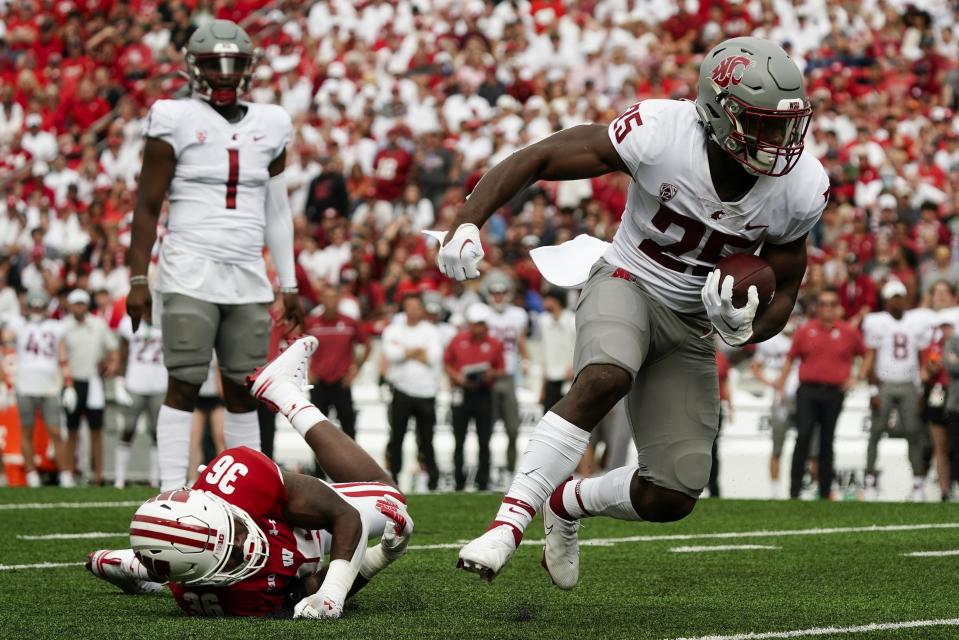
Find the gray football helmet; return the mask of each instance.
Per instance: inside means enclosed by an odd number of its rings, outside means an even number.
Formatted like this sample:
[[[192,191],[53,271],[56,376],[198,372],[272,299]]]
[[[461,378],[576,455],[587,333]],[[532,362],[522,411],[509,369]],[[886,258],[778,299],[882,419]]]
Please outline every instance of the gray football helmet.
[[[777,176],[785,175],[795,166],[804,149],[804,140],[812,111],[806,96],[802,75],[795,63],[781,47],[770,41],[755,37],[738,37],[721,42],[707,54],[701,66],[696,104],[698,115],[711,138],[750,173]]]
[[[201,26],[192,34],[187,44],[185,56],[189,80],[189,85],[192,95],[208,101],[216,106],[223,107],[236,103],[239,95],[248,88],[258,53],[248,35],[242,28],[232,21],[218,19]]]

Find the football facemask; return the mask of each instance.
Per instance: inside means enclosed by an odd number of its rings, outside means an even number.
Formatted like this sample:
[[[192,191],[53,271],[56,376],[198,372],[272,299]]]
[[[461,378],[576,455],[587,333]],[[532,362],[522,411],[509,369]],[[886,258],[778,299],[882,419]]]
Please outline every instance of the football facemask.
[[[187,54],[187,62],[190,68],[192,85],[194,94],[220,107],[232,105],[238,101],[240,93],[246,90],[252,73],[252,56],[240,53],[216,53],[200,55]]]
[[[722,147],[751,173],[772,176],[786,175],[797,163],[804,149],[804,138],[809,125],[812,110],[808,102],[796,99],[782,99],[776,109],[768,109],[751,105],[734,96],[729,96],[721,100],[724,111],[734,125]]]

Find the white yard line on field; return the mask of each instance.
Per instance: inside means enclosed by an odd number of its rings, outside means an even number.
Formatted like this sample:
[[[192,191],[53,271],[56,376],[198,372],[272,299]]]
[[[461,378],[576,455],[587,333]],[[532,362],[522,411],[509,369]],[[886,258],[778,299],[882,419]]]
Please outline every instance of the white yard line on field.
[[[129,532],[86,532],[84,533],[58,533],[38,535],[17,535],[17,539],[29,541],[56,540],[83,539],[114,538],[129,536]]]
[[[774,640],[829,635],[865,633],[879,631],[890,631],[926,627],[951,626],[959,626],[959,618],[945,619],[919,620],[894,623],[878,623],[854,626],[840,627],[819,627],[799,630],[772,632],[753,632],[729,635],[716,635],[676,638],[671,640]]]
[[[0,564],[0,571],[9,571],[29,569],[47,569],[79,566],[83,566],[84,562],[71,562],[61,563],[43,562],[43,563],[8,565]]]
[[[791,530],[764,530],[691,534],[668,534],[635,536],[612,538],[588,538],[580,540],[580,546],[610,546],[627,543],[752,538],[770,538],[800,536],[814,536],[856,533],[879,533],[924,530],[947,530],[959,528],[959,522],[904,525],[885,525],[850,527],[797,529]],[[18,539],[26,541],[109,538],[127,536],[126,532],[111,533],[107,532],[82,532],[78,533],[60,533],[17,535]],[[414,545],[409,546],[409,550],[426,550],[459,549],[467,542],[462,540],[457,542]],[[768,548],[761,545],[731,545],[727,548]],[[544,540],[526,540],[522,541],[523,545],[544,545]],[[922,553],[939,553],[945,555],[959,555],[959,551],[953,552],[918,552]],[[720,550],[724,547],[704,547],[704,550]],[[85,504],[95,506],[99,503],[63,503],[67,504]]]
[[[857,533],[879,533],[905,531],[947,529],[959,529],[959,522],[906,525],[885,525],[850,527],[818,528],[787,530],[768,530],[691,534],[669,534],[633,536],[613,538],[582,538],[579,542],[580,546],[610,546],[618,544],[640,542],[677,541],[716,539],[759,538],[768,538],[798,536],[812,536]],[[415,550],[452,549],[461,547],[464,543],[437,543],[439,544],[411,545],[408,549]],[[523,540],[522,545],[543,545],[545,540]]]
[[[78,509],[94,507],[104,508],[121,507],[138,507],[144,502],[142,501],[127,501],[73,502],[35,503],[6,503],[0,504],[0,510],[26,510],[49,509],[60,509],[73,508]]]
[[[909,557],[936,557],[959,556],[959,550],[946,550],[942,551],[922,551],[905,553],[902,555]]]
[[[781,547],[773,545],[713,545],[711,546],[683,546],[670,548],[669,551],[675,553],[694,553],[720,551],[759,550],[779,550]]]

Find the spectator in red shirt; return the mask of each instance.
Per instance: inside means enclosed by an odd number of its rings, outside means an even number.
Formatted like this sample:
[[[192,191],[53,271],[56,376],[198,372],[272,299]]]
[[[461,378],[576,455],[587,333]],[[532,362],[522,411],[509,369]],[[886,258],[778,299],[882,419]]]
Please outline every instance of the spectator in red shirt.
[[[846,258],[847,278],[838,288],[838,292],[841,305],[844,311],[844,318],[852,325],[858,327],[863,317],[877,308],[877,292],[875,282],[862,272],[862,265],[858,258],[855,254],[847,254]]]
[[[790,497],[798,499],[813,432],[818,424],[820,431],[819,474],[819,493],[821,498],[829,500],[833,476],[833,443],[835,427],[839,417],[846,392],[865,377],[866,373],[861,366],[857,376],[852,376],[853,360],[865,354],[866,350],[862,336],[858,329],[840,319],[840,298],[835,289],[826,287],[817,295],[815,317],[797,329],[776,388],[782,393],[794,361],[800,360],[799,376],[800,384],[797,393],[797,439],[792,460]]]
[[[377,199],[393,202],[399,200],[407,181],[412,164],[412,155],[398,144],[401,132],[400,127],[393,127],[388,134],[387,145],[376,154],[373,162],[375,182],[375,194]]]
[[[356,320],[339,312],[340,294],[336,287],[330,286],[321,295],[322,312],[307,319],[305,332],[318,338],[319,344],[310,365],[311,402],[328,415],[331,408],[335,408],[337,418],[344,433],[355,439],[355,410],[350,386],[371,351],[368,335]]]
[[[467,309],[466,318],[469,327],[455,336],[447,347],[444,356],[445,369],[453,387],[452,394],[452,419],[455,442],[454,455],[454,475],[456,491],[465,489],[466,477],[463,465],[463,451],[469,420],[473,419],[477,431],[479,451],[479,461],[475,480],[477,489],[484,492],[488,487],[490,464],[490,450],[489,445],[492,432],[492,384],[505,370],[503,344],[488,334],[487,321],[491,313],[485,304],[475,303]]]

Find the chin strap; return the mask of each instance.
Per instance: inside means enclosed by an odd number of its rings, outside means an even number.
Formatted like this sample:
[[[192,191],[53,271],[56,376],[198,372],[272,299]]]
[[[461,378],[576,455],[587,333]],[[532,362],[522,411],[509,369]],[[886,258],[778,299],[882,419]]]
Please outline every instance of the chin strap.
[[[238,97],[238,93],[236,89],[215,89],[210,92],[210,101],[217,106],[223,107],[231,105],[237,102]]]

